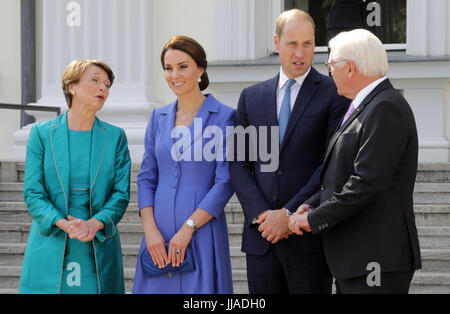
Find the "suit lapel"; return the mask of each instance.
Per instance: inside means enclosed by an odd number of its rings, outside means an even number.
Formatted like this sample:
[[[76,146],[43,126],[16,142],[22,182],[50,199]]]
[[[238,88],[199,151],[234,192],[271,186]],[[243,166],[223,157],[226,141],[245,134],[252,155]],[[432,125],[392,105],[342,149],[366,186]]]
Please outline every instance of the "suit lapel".
[[[292,133],[301,117],[305,111],[309,104],[311,99],[315,93],[319,86],[320,80],[320,76],[318,72],[313,68],[311,68],[311,71],[305,79],[299,92],[291,114],[283,140],[280,151],[281,152],[288,141]]]
[[[262,125],[269,126],[278,126],[277,109],[277,90],[279,79],[279,74],[272,79],[267,81],[265,86],[261,94],[261,100],[260,104],[261,108],[260,107],[261,112],[266,113],[264,116],[267,120],[262,123]]]
[[[58,178],[61,188],[64,194],[66,205],[66,210],[68,215],[69,190],[70,162],[69,146],[68,139],[67,112],[66,112],[53,122],[53,126],[49,130],[50,133],[51,145],[54,163]]]
[[[347,119],[336,131],[332,137],[328,146],[324,161],[324,166],[336,142],[339,137],[346,129],[360,114],[370,103],[375,96],[382,91],[389,88],[393,88],[392,84],[390,83],[389,78],[383,81],[371,92],[367,96],[358,107]]]
[[[104,154],[107,142],[107,133],[104,126],[100,122],[96,117],[93,127],[92,134],[91,148],[90,167],[90,188],[92,193],[93,188],[98,176],[104,156]]]

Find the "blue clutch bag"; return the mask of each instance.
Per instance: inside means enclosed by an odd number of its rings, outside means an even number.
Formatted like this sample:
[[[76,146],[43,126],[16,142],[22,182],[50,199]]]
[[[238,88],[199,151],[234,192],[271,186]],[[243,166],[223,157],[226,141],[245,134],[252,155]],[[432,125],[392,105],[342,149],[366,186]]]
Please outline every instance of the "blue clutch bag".
[[[159,276],[167,274],[170,276],[174,273],[191,271],[195,270],[195,266],[192,249],[189,245],[185,252],[185,258],[183,262],[179,267],[173,267],[172,264],[167,265],[165,268],[161,269],[155,264],[154,264],[149,252],[146,248],[141,255],[140,260],[143,270],[144,276],[148,277],[152,277]],[[168,243],[165,244],[166,250],[169,245]]]

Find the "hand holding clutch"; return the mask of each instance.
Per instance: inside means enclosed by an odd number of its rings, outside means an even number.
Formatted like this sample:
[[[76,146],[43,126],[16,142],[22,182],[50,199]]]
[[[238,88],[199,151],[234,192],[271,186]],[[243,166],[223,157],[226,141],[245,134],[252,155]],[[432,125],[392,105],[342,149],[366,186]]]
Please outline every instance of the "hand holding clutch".
[[[189,245],[185,252],[185,258],[183,262],[177,267],[173,267],[172,264],[168,264],[165,268],[160,269],[156,264],[154,264],[152,259],[147,249],[143,251],[140,257],[140,261],[141,263],[144,276],[149,277],[161,276],[162,275],[169,274],[170,277],[172,273],[180,272],[184,272],[191,271],[195,270],[195,264],[192,249]],[[169,243],[165,243],[166,250],[169,246]]]

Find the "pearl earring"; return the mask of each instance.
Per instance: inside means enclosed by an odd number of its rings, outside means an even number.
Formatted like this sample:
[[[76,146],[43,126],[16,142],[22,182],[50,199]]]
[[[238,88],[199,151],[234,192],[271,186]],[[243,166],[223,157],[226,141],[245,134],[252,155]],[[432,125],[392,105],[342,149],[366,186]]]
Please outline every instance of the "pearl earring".
[[[199,77],[198,80],[199,84],[201,81],[201,77]]]

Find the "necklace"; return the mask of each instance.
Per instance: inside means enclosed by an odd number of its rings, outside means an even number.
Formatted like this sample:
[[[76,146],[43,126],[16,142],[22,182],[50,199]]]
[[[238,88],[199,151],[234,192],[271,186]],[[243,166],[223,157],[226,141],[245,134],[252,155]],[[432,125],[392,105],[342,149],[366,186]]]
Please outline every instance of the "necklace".
[[[191,111],[186,112],[180,109],[176,112],[180,114],[182,121],[187,121],[188,117],[192,114],[198,111],[199,108],[197,108]]]

